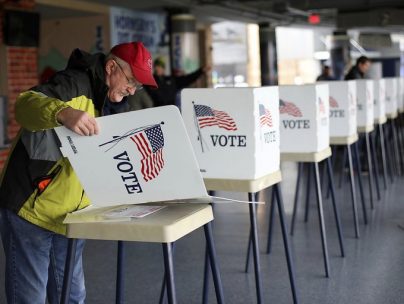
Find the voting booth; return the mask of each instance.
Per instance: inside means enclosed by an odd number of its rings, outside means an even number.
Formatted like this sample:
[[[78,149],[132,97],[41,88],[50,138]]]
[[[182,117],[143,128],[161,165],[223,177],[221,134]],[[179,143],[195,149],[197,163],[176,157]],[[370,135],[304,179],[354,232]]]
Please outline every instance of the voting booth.
[[[279,86],[279,91],[280,103],[279,107],[280,115],[280,135],[281,139],[280,146],[281,153],[295,153],[318,152],[323,150],[329,147],[329,89],[327,84],[311,84],[309,85],[285,85]]]
[[[385,79],[376,79],[378,80],[374,80],[374,119],[375,123],[384,123],[386,120],[386,113],[385,109],[386,97],[386,88]]]
[[[61,143],[61,150],[64,156],[68,158],[81,183],[92,203],[93,207],[102,207],[129,204],[136,204],[159,201],[203,199],[208,200],[207,192],[194,154],[180,114],[177,108],[172,106],[143,110],[96,118],[101,129],[100,134],[92,136],[80,136],[64,127],[59,127],[55,129]]]
[[[350,80],[351,81],[332,81],[326,82],[329,87],[329,105],[330,127],[330,137],[349,137],[355,135],[357,132],[357,120],[356,89],[356,85],[354,81]]]
[[[398,91],[397,79],[393,77],[387,77],[389,78],[384,78],[386,83],[386,112],[387,116],[395,118],[394,117],[396,116],[398,107],[397,99]]]
[[[259,88],[231,88],[209,89],[186,89],[182,91],[181,97],[183,118],[194,150],[198,161],[203,178],[242,180],[254,180],[279,170],[280,161],[279,142],[279,102],[278,87],[261,87]]]
[[[361,132],[361,130],[371,131],[373,129],[374,119],[374,91],[373,80],[355,80],[357,87],[357,120],[358,128]]]
[[[60,149],[62,153],[70,162],[93,206],[91,206],[67,215],[65,220],[69,242],[62,294],[62,303],[70,303],[69,298],[77,239],[118,240],[116,296],[116,302],[123,302],[123,276],[124,270],[123,251],[124,241],[161,243],[163,247],[165,278],[169,303],[176,303],[176,297],[173,265],[172,244],[179,239],[199,228],[204,227],[207,250],[215,285],[217,300],[220,304],[224,302],[221,280],[217,264],[211,225],[213,218],[212,207],[207,203],[212,200],[208,195],[179,110],[174,105],[96,118],[100,128],[99,134],[92,136],[81,136],[64,127],[59,127],[55,129],[61,145]]]

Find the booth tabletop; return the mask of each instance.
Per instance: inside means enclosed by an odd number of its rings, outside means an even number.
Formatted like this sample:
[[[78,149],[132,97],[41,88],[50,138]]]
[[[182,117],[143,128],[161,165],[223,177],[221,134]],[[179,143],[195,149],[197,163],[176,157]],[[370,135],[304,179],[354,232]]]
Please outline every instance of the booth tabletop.
[[[374,130],[374,126],[373,125],[370,125],[366,126],[358,126],[357,131],[358,129],[358,133],[369,133],[373,131]]]
[[[386,116],[382,116],[384,117],[375,118],[374,123],[377,124],[383,124],[387,122],[387,118]]]
[[[386,113],[387,118],[389,119],[393,119],[397,118],[398,114],[396,110],[395,112],[390,113]]]
[[[318,152],[298,153],[281,153],[281,161],[286,161],[305,162],[320,162],[325,159],[331,156],[332,152],[330,147],[327,147],[327,148],[323,150]]]
[[[282,180],[281,172],[279,170],[275,172],[254,180],[247,180],[225,179],[204,179],[205,185],[208,190],[232,191],[241,192],[257,192],[278,183]]]
[[[175,241],[213,220],[213,213],[210,204],[190,203],[160,203],[152,205],[165,205],[166,207],[154,213],[144,217],[121,222],[101,222],[79,223],[73,223],[67,224],[67,237],[72,238],[107,240],[138,241],[145,242],[154,242],[167,243]]]
[[[357,133],[350,136],[336,137],[330,137],[330,144],[333,145],[350,145],[358,140],[358,135]]]

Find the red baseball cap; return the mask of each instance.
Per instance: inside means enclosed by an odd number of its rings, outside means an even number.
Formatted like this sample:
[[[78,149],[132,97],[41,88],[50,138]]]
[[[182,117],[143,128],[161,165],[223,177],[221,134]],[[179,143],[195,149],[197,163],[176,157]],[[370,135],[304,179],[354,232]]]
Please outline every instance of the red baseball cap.
[[[142,84],[151,86],[155,88],[158,87],[154,79],[152,72],[152,59],[150,54],[148,50],[144,47],[143,43],[139,42],[131,42],[129,43],[123,43],[115,46],[111,49],[111,53],[116,56],[128,63],[131,69],[133,76]]]

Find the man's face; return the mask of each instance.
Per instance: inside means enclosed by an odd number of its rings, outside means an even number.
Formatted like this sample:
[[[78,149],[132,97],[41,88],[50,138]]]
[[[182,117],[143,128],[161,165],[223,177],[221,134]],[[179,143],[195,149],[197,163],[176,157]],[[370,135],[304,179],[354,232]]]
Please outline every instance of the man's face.
[[[137,89],[141,88],[141,84],[134,78],[130,69],[128,66],[121,66],[118,62],[114,60],[110,60],[107,64],[107,81],[108,89],[107,96],[111,102],[121,102],[124,97],[129,95],[133,95]]]
[[[363,73],[365,73],[369,70],[370,66],[370,61],[365,61],[367,62],[361,63],[358,65],[359,70]]]

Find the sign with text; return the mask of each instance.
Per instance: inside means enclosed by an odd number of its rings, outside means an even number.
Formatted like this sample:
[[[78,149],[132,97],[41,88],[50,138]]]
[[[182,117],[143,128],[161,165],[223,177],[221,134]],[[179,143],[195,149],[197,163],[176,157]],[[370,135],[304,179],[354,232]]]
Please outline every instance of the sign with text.
[[[204,178],[254,180],[279,170],[280,155],[279,148],[279,102],[278,87],[248,88],[193,89],[186,89],[182,91],[182,114]]]
[[[331,81],[327,82],[321,82],[329,85],[329,104],[330,126],[330,137],[348,137],[357,133],[357,120],[356,89],[356,85],[354,81]]]
[[[313,84],[309,85],[285,85],[279,86],[280,106],[280,138],[281,136],[280,149],[282,153],[309,153],[321,151],[329,147],[329,89],[327,84]]]
[[[72,165],[93,205],[97,207],[160,201],[179,200],[208,197],[195,157],[180,114],[177,108],[173,106],[162,107],[96,118],[100,128],[100,134],[92,136],[80,136],[64,127],[59,127],[55,129],[61,143],[61,151],[69,160]]]
[[[355,80],[357,87],[357,121],[358,127],[366,127],[373,126],[374,122],[374,89],[373,80]]]
[[[136,41],[141,41],[152,54],[158,53],[158,48],[164,38],[163,36],[165,31],[165,16],[162,14],[140,12],[118,7],[111,7],[110,12],[111,46],[122,43]]]

